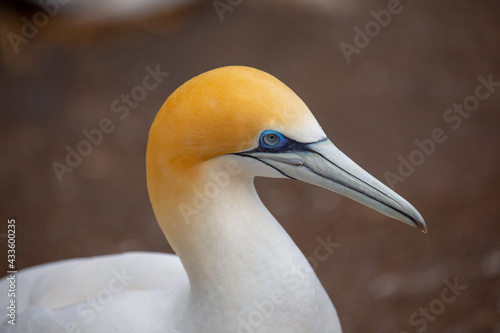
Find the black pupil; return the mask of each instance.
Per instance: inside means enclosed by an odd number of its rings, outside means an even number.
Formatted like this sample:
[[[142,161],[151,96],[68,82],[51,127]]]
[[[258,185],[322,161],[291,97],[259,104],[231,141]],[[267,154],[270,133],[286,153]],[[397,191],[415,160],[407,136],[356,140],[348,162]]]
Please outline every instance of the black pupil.
[[[272,133],[270,133],[264,136],[264,142],[268,145],[273,146],[279,143],[280,139],[279,138],[276,134]]]

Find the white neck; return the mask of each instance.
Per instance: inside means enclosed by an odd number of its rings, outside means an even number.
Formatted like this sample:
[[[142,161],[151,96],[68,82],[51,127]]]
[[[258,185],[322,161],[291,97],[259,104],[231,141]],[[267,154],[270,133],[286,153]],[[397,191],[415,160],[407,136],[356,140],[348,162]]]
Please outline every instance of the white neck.
[[[260,332],[267,332],[264,327],[269,327],[269,332],[337,332],[338,322],[334,308],[309,263],[286,232],[260,201],[253,184],[253,178],[246,178],[238,175],[225,182],[217,181],[212,177],[207,178],[212,184],[207,187],[201,186],[193,191],[193,196],[198,194],[198,209],[183,223],[188,232],[176,233],[168,235],[169,241],[177,245],[175,249],[187,272],[190,282],[191,290],[186,310],[189,318],[182,318],[181,332],[211,332],[209,322],[219,329],[226,326],[226,332],[251,332],[250,328]],[[170,239],[177,235],[184,239]],[[204,194],[205,202],[199,194]],[[333,322],[324,322],[325,318]],[[324,316],[318,315],[324,312]]]

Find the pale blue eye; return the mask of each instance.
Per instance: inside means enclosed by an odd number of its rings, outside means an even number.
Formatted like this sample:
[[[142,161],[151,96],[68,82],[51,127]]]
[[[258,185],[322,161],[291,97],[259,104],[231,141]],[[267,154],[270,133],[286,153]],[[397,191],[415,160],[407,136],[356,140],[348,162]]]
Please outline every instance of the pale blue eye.
[[[261,134],[260,139],[260,145],[266,148],[278,148],[282,147],[285,143],[285,139],[283,135],[279,133],[274,131],[266,130]]]

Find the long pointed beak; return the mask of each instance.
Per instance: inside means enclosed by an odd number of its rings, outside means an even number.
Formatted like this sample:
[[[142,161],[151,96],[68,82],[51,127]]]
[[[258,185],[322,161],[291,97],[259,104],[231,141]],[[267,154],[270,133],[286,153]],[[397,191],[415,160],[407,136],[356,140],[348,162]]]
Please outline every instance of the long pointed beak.
[[[329,139],[314,143],[303,144],[301,148],[274,153],[256,151],[245,154],[257,159],[271,166],[290,178],[296,179],[322,187],[350,198],[363,204],[385,215],[413,226],[426,233],[427,228],[423,218],[420,214],[409,202],[365,171],[337,148]]]

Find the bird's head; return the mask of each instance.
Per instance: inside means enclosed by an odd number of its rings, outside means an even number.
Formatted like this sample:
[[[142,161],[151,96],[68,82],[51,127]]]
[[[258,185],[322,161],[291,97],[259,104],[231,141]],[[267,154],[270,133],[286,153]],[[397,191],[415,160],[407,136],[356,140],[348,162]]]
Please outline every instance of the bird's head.
[[[306,105],[292,90],[273,76],[253,68],[237,66],[229,66],[209,71],[191,79],[178,88],[167,100],[156,117],[150,131],[147,153],[147,165],[148,187],[153,206],[158,205],[166,194],[174,192],[179,195],[187,190],[192,182],[199,177],[204,166],[221,156],[231,156],[248,162],[244,171],[249,177],[262,176],[288,177],[323,187],[353,199],[384,214],[425,231],[426,227],[422,217],[411,204],[362,169],[331,143]]]

